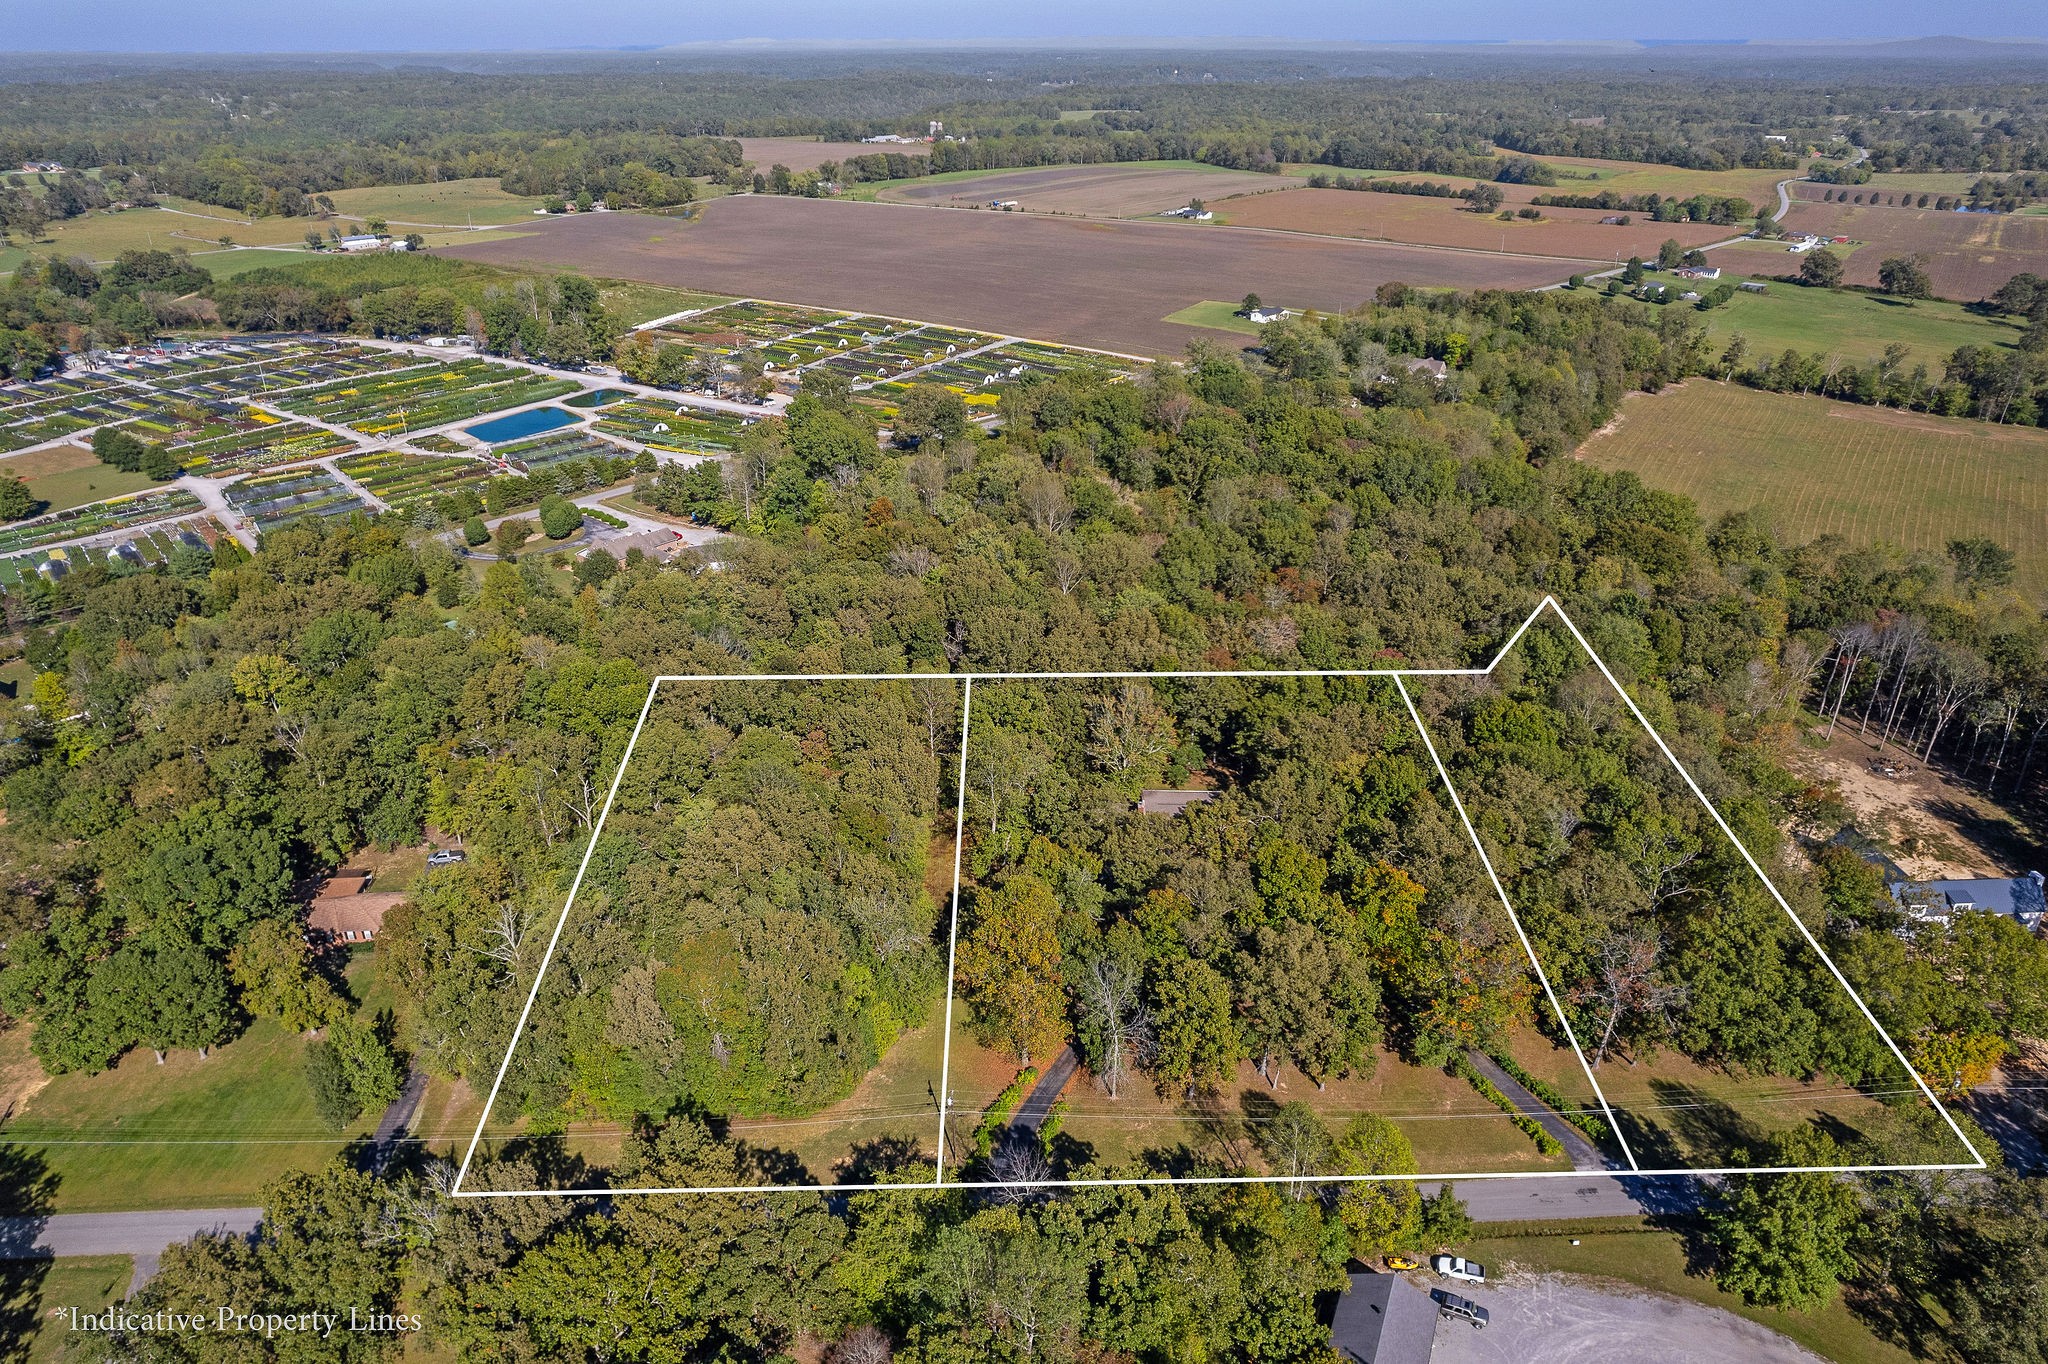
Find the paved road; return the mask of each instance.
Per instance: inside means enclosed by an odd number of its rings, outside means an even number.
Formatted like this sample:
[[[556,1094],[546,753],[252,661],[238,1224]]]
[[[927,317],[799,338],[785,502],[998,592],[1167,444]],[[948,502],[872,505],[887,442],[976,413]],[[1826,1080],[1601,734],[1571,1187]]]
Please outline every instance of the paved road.
[[[1589,1174],[1585,1176],[1454,1181],[1454,1187],[1475,1221],[1490,1222],[1668,1214],[1694,1210],[1703,1202],[1703,1185],[1692,1178]],[[1424,1183],[1417,1186],[1426,1193],[1434,1193],[1439,1185]]]
[[[128,1255],[135,1261],[130,1294],[153,1276],[164,1248],[204,1231],[249,1235],[261,1219],[261,1208],[228,1208],[220,1209],[125,1212],[0,1218],[0,1258],[13,1260],[96,1255]]]
[[[1492,1323],[1483,1331],[1453,1319],[1439,1319],[1435,1337],[1433,1364],[1819,1364],[1820,1357],[1763,1326],[1724,1311],[1689,1302],[1556,1275],[1520,1276],[1461,1292],[1489,1310]]]
[[[385,1110],[371,1139],[371,1163],[374,1170],[381,1171],[390,1160],[403,1133],[411,1126],[427,1086],[428,1078],[425,1072],[415,1067],[410,1070],[400,1094]]]
[[[1047,1066],[1037,1084],[1019,1105],[1010,1125],[1016,1131],[1034,1134],[1045,1120],[1050,1109],[1078,1068],[1078,1057],[1069,1045]]]

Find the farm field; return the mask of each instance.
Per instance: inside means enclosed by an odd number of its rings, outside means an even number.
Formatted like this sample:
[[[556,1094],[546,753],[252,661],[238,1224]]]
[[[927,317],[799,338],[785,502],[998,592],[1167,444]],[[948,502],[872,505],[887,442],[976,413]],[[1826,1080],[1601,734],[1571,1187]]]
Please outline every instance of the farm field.
[[[491,468],[476,459],[457,456],[421,456],[398,451],[378,451],[345,457],[336,462],[340,471],[386,502],[398,508],[450,492],[460,487],[487,479]]]
[[[895,153],[924,157],[929,155],[928,147],[921,145],[864,144],[859,142],[840,142],[798,137],[743,137],[738,139],[745,159],[754,163],[758,170],[765,172],[773,165],[780,164],[793,171],[815,170],[826,161],[843,161],[849,157],[882,153]]]
[[[178,522],[158,522],[135,526],[127,538],[86,548],[33,550],[0,559],[0,590],[8,589],[33,576],[59,577],[79,566],[89,564],[111,568],[125,567],[136,568],[166,561],[182,548],[203,549],[226,532],[213,517],[193,517],[189,507],[173,514],[189,518]]]
[[[374,217],[387,219],[393,229],[429,226],[464,228],[470,225],[511,223],[529,218],[544,202],[538,197],[514,195],[502,190],[496,177],[448,180],[429,184],[399,185],[332,191],[329,195],[339,216],[362,220]]]
[[[1834,354],[1859,361],[1883,355],[1886,345],[1896,342],[1909,346],[1908,366],[1924,362],[1936,377],[1954,349],[1967,345],[2011,346],[2023,330],[2009,319],[1985,317],[1943,300],[1922,301],[1910,307],[1878,295],[1850,290],[1822,290],[1766,281],[1772,285],[1766,294],[1739,293],[1723,306],[1700,315],[1718,352],[1732,332],[1740,331],[1747,339],[1752,359],[1776,356],[1789,346],[1802,352]],[[1723,282],[1753,277],[1724,272]]]
[[[1630,395],[1615,422],[1581,447],[1577,456],[1603,469],[1634,471],[1652,486],[1688,495],[1709,518],[1731,510],[1762,509],[1795,541],[1836,533],[1856,544],[1886,543],[1939,554],[1951,537],[1986,534],[2018,554],[2018,584],[2039,600],[2048,590],[2048,431],[1858,406],[1815,397],[1773,394],[1695,378],[1655,396]]]
[[[1852,284],[1876,285],[1882,259],[1898,254],[1924,254],[1936,296],[1968,303],[1988,296],[2016,272],[2048,273],[2048,218],[2011,214],[1969,214],[1916,209],[1829,204],[1795,203],[1784,221],[1788,229],[1869,242],[1871,246],[1846,262],[1845,279]]]
[[[689,225],[620,214],[551,220],[517,241],[477,240],[452,249],[452,255],[497,264],[574,265],[599,274],[743,295],[770,294],[852,311],[866,310],[1131,354],[1176,354],[1198,335],[1242,344],[1238,333],[1206,331],[1162,321],[1167,314],[1204,299],[1258,292],[1272,303],[1332,310],[1353,307],[1389,280],[1424,286],[1523,288],[1555,282],[1570,271],[1550,260],[1278,234],[1187,230],[1186,224],[1071,220],[1020,214],[923,214],[904,206],[746,195],[715,200]],[[818,239],[836,242],[831,253],[811,249]]]
[[[111,261],[122,251],[148,249],[183,249],[195,253],[218,249],[218,238],[226,234],[238,245],[300,246],[310,222],[297,218],[270,218],[250,222],[227,216],[225,210],[166,198],[162,208],[137,208],[119,211],[97,210],[77,218],[50,222],[41,240],[25,244],[32,254],[47,257],[81,255],[98,262]]]
[[[289,395],[276,402],[284,410],[373,435],[434,427],[486,413],[521,406],[574,392],[582,386],[572,380],[549,378],[526,368],[470,358],[443,365],[428,365],[383,376],[345,379]]]
[[[1074,165],[952,175],[895,182],[876,193],[878,200],[949,207],[981,207],[992,201],[1017,200],[1020,211],[1099,217],[1143,217],[1183,206],[1198,197],[1211,207],[1224,198],[1288,188],[1292,182],[1285,177],[1202,166],[1195,162]]]
[[[228,502],[240,514],[249,519],[259,532],[267,532],[306,516],[343,516],[366,509],[364,503],[323,466],[310,466],[253,475],[228,486],[224,491]]]
[[[603,408],[593,428],[598,433],[619,437],[645,446],[677,452],[720,453],[731,450],[738,434],[748,423],[746,419],[719,409],[703,409],[677,404],[672,412],[666,404],[640,399],[619,402]]]
[[[1755,208],[1776,208],[1776,184],[1800,173],[1788,170],[1755,170],[1704,171],[1664,165],[1612,161],[1589,158],[1559,158],[1531,157],[1559,171],[1558,185],[1500,184],[1508,205],[1520,205],[1542,195],[1596,194],[1610,190],[1621,195],[1658,194],[1665,197],[1689,198],[1703,193],[1744,198]],[[1462,189],[1475,183],[1471,178],[1415,172],[1371,169],[1361,170],[1316,164],[1296,163],[1284,167],[1290,174],[1305,175],[1316,173],[1371,179],[1396,179],[1447,183]],[[1502,155],[1520,155],[1502,150]]]
[[[1546,256],[1607,263],[1633,255],[1652,257],[1663,240],[1676,239],[1685,247],[1700,246],[1738,234],[1742,229],[1701,223],[1659,223],[1635,214],[1629,226],[1602,225],[1599,210],[1545,208],[1542,221],[1500,221],[1492,214],[1474,214],[1458,199],[1327,189],[1305,188],[1232,200],[1220,207],[1229,225]]]
[[[61,445],[0,459],[0,475],[10,475],[26,482],[30,494],[44,504],[43,513],[62,511],[99,500],[139,492],[156,486],[157,481],[140,472],[125,472],[100,462],[86,445]]]
[[[0,554],[9,554],[198,511],[202,505],[189,491],[155,484],[151,490],[71,508],[13,524],[0,531]]]

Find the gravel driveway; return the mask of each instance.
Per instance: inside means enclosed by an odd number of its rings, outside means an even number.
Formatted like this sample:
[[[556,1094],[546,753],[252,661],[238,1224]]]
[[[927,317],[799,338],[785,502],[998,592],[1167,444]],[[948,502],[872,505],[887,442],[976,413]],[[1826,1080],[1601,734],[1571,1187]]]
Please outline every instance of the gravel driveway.
[[[1439,1320],[1432,1364],[1760,1364],[1820,1364],[1820,1357],[1757,1324],[1714,1308],[1557,1275],[1516,1276],[1476,1288],[1451,1285],[1491,1311],[1491,1325],[1483,1331],[1450,1319]]]

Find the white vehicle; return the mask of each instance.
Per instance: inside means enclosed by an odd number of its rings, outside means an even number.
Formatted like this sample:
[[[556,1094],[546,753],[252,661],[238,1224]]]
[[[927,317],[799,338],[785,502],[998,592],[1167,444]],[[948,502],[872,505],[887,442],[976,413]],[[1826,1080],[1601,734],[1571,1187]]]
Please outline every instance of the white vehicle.
[[[1431,1257],[1430,1266],[1438,1274],[1459,1281],[1478,1284],[1485,1284],[1485,1271],[1483,1265],[1450,1255],[1436,1255]]]

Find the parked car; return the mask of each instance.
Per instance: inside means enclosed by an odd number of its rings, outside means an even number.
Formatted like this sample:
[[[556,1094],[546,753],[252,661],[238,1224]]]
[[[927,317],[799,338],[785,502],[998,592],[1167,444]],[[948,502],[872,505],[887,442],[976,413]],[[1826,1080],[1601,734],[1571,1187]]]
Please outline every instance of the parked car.
[[[1430,1262],[1431,1268],[1440,1275],[1460,1281],[1478,1284],[1485,1284],[1485,1266],[1451,1255],[1434,1255]]]
[[[1403,1271],[1419,1269],[1421,1267],[1418,1261],[1409,1257],[1397,1255],[1389,1255],[1386,1259],[1387,1268],[1394,1271]]]
[[[449,866],[466,861],[466,853],[456,849],[437,849],[428,856],[425,863],[429,868]]]
[[[1490,1313],[1486,1308],[1447,1290],[1437,1289],[1431,1291],[1431,1298],[1438,1304],[1440,1316],[1467,1321],[1476,1329],[1483,1329],[1490,1324]]]

